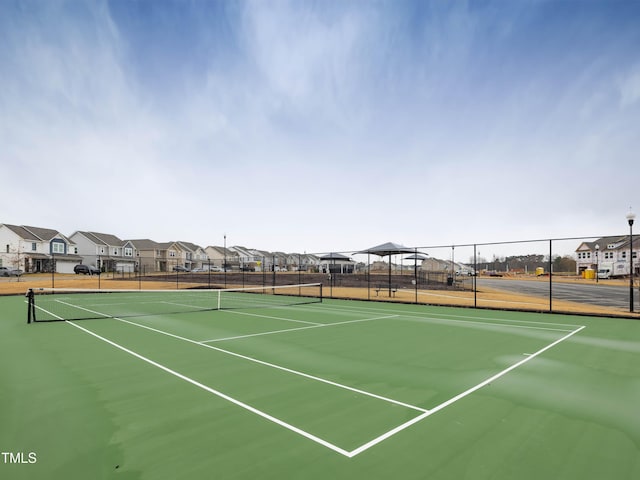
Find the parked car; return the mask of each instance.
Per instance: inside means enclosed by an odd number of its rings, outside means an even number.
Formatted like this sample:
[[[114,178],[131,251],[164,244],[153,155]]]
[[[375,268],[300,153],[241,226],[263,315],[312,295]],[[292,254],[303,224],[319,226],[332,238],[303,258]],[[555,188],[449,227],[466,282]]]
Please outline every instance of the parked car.
[[[179,266],[174,266],[173,269],[174,272],[189,272],[191,271],[187,268],[183,266],[177,265]]]
[[[22,270],[10,268],[8,267],[0,267],[0,276],[6,276],[4,277],[15,276],[21,276],[23,272],[22,271]]]
[[[194,269],[190,271],[193,273],[201,273],[209,271],[205,268],[197,267],[199,268],[194,268]]]
[[[79,264],[74,266],[74,273],[77,274],[93,275],[96,274],[96,275],[100,275],[100,270],[96,267],[88,265]]]

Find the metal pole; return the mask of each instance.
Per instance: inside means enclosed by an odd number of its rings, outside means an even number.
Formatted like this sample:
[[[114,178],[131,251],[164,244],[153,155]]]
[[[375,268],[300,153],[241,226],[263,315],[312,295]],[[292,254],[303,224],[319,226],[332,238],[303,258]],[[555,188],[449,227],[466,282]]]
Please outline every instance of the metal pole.
[[[477,256],[476,247],[477,247],[474,243],[474,268],[472,280],[473,284],[474,296],[474,308],[477,308]]]
[[[226,234],[224,234],[224,264],[223,268],[224,272],[224,283],[225,289],[227,286],[227,274],[226,276],[227,268],[226,248]]]
[[[389,264],[388,275],[389,273],[388,280],[389,283],[388,288],[388,295],[390,299],[391,297],[391,262],[392,256],[393,255],[389,254]]]
[[[417,248],[418,247],[414,248],[414,276],[415,296],[415,302],[417,305],[418,301],[418,291],[417,270]]]
[[[630,229],[630,240],[629,251],[630,259],[629,294],[629,310],[632,314],[634,311],[633,285],[634,272],[633,269],[633,233],[632,228],[634,223],[635,215],[631,211],[627,216],[628,221]]]
[[[549,243],[549,264],[548,268],[549,272],[549,312],[552,313],[552,241],[550,238]]]
[[[367,299],[370,300],[370,252],[367,252]]]

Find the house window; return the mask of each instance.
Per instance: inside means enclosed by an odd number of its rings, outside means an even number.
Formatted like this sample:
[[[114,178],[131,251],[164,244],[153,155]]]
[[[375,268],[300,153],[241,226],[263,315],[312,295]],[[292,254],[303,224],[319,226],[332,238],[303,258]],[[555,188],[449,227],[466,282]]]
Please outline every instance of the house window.
[[[37,249],[37,245],[34,241],[31,245],[31,249],[32,251],[36,251]]]
[[[52,245],[52,253],[57,254],[64,254],[64,244],[60,242],[53,242]]]
[[[10,246],[8,243],[6,246],[6,253],[9,253],[10,247]]]
[[[627,253],[628,252],[625,251],[621,252],[621,257],[622,259],[626,259],[627,255]]]
[[[124,256],[128,257],[132,257],[133,255],[133,249],[129,247],[125,247],[124,250]]]
[[[169,255],[170,257],[174,257],[176,256],[176,252],[172,250],[169,251]]]

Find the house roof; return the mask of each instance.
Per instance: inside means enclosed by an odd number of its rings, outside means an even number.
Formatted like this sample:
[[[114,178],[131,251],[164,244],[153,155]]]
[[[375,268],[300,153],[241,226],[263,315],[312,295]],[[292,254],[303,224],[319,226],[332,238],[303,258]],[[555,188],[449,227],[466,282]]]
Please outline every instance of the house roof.
[[[98,245],[113,246],[123,246],[125,242],[116,236],[115,235],[95,232],[83,231],[77,231],[76,233],[80,234],[89,240]]]
[[[597,245],[600,250],[604,251],[608,249],[609,245],[615,245],[614,249],[628,248],[629,242],[629,235],[618,235],[614,236],[609,236],[603,237],[591,242],[582,242],[575,251],[595,250]],[[640,241],[640,238],[634,236],[633,243],[635,246],[637,241]]]
[[[138,250],[153,250],[162,248],[162,245],[150,239],[135,239],[126,241],[129,242]]]
[[[59,237],[63,239],[68,243],[73,244],[73,242],[56,230],[52,229],[29,226],[20,226],[5,224],[4,225],[25,240],[49,241],[56,237]]]
[[[203,249],[201,247],[195,244],[189,242],[181,241],[176,241],[175,243],[179,244],[180,246],[187,247],[185,248],[194,252],[199,249]]]
[[[8,228],[16,234],[23,239],[28,240],[33,240],[42,241],[43,239],[21,226],[12,225],[6,224],[2,224]]]

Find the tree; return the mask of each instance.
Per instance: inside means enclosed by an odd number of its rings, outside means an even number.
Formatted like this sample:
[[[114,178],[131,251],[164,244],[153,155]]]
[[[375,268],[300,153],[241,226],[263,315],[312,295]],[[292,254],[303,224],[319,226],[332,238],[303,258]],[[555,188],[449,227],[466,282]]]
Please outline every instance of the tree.
[[[554,272],[572,272],[572,273],[576,271],[576,263],[575,259],[570,256],[561,256],[557,255],[559,256],[555,256],[552,263]]]

